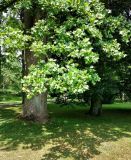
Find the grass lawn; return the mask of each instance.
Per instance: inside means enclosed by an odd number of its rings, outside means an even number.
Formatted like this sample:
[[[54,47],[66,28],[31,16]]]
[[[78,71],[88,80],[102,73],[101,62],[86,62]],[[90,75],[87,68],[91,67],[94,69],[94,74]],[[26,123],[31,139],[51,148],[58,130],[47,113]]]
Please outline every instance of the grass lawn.
[[[8,94],[0,94],[0,104],[20,104],[22,100],[23,99],[19,96]]]
[[[120,104],[104,105],[104,109],[102,117],[94,117],[88,116],[84,113],[87,111],[87,107],[83,105],[76,106],[60,107],[59,105],[49,104],[49,109],[51,120],[47,125],[30,122],[27,122],[19,119],[18,116],[21,111],[21,107],[17,107],[1,108],[0,111],[0,160],[89,160],[131,160],[131,103],[122,103]]]

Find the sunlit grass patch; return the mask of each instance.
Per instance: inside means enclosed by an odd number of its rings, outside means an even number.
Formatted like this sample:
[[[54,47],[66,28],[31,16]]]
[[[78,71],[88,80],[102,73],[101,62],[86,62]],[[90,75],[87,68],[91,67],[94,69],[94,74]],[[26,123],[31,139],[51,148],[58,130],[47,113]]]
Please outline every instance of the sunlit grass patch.
[[[11,107],[0,109],[0,160],[18,160],[16,159],[25,160],[65,160],[85,160],[90,159],[97,160],[112,160],[113,156],[115,160],[120,158],[125,160],[130,159],[131,155],[130,151],[131,147],[131,103],[125,103],[121,104],[104,105],[104,109],[102,117],[92,117],[84,113],[88,110],[88,106],[84,105],[65,106],[61,106],[54,104],[49,104],[49,111],[51,119],[49,123],[45,125],[32,122],[28,122],[18,118],[21,111],[21,107]]]

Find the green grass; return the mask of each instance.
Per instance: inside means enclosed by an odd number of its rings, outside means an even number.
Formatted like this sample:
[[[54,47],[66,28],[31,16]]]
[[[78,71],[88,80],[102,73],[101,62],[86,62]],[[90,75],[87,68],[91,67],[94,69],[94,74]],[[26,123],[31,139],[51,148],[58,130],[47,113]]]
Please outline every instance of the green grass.
[[[14,103],[12,104],[17,103],[21,103],[22,98],[19,96],[18,96],[11,94],[9,94],[5,93],[7,94],[2,93],[4,94],[0,93],[0,104],[10,104]]]
[[[89,160],[87,159],[96,160],[131,160],[131,151],[130,153],[131,146],[131,103],[122,103],[120,104],[104,105],[103,115],[100,117],[92,117],[84,113],[87,111],[87,106],[83,105],[61,107],[58,105],[53,104],[49,104],[49,111],[51,118],[50,122],[47,125],[30,122],[27,122],[18,118],[21,111],[21,107],[12,107],[0,109],[0,160],[66,160]]]

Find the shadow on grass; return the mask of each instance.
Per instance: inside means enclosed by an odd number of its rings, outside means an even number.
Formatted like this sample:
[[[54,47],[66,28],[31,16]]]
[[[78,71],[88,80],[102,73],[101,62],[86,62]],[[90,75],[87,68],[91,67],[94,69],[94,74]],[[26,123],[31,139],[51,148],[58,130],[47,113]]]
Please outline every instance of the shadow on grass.
[[[78,107],[74,108],[62,108],[58,106],[50,106],[50,112],[52,119],[50,123],[45,125],[19,120],[17,117],[19,110],[18,108],[6,108],[0,109],[0,146],[1,150],[9,151],[13,150],[17,150],[17,149],[21,144],[23,147],[23,149],[39,150],[49,145],[48,152],[43,153],[43,158],[40,160],[56,160],[60,158],[68,158],[77,160],[86,160],[100,153],[97,148],[99,147],[102,142],[116,141],[121,138],[131,138],[131,109],[120,109],[114,110],[105,109],[103,116],[99,117],[93,117],[85,115],[86,108],[82,108]],[[54,110],[53,107],[57,107]]]

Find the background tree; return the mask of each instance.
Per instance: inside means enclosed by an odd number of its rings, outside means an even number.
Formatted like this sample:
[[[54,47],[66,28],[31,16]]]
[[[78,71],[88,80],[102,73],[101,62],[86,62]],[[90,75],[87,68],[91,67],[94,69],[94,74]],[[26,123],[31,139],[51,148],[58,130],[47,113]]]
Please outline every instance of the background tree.
[[[119,97],[124,98],[122,95],[126,95],[126,96],[129,101],[130,93],[130,79],[131,71],[130,67],[131,57],[130,51],[131,52],[130,48],[131,48],[130,44],[126,45],[127,44],[123,44],[122,49],[123,47],[127,56],[116,64],[115,67],[117,71],[117,75],[119,78],[119,83],[118,81],[117,86],[119,89]],[[104,1],[106,7],[112,11],[112,15],[115,16],[122,14],[122,15],[126,17],[126,18],[129,22],[130,24],[131,16],[131,1],[129,0],[121,1],[115,0],[111,0],[113,1]]]

